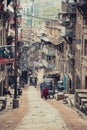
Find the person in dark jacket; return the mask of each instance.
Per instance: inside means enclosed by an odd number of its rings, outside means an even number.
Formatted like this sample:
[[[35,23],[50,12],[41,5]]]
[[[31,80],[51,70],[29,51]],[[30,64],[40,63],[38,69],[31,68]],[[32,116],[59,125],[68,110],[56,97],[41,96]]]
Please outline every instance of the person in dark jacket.
[[[43,93],[44,83],[42,83],[41,82],[40,87],[41,98],[43,98]]]

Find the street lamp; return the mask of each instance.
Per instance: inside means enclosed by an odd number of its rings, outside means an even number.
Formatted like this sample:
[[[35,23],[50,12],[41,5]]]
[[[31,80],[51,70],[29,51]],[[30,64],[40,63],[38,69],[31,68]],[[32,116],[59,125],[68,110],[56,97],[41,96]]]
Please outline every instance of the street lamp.
[[[17,0],[14,0],[14,16],[15,30],[15,70],[14,75],[15,73],[15,78],[14,91],[14,95],[13,104],[13,108],[18,108],[19,106],[19,100],[17,99],[18,95],[17,86],[17,46],[18,38],[18,34],[17,21]]]

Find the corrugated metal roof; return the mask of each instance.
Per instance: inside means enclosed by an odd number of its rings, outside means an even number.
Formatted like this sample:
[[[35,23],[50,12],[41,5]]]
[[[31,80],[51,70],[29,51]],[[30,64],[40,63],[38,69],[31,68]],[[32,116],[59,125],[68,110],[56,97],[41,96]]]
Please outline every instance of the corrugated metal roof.
[[[63,37],[56,37],[58,38],[54,38],[50,39],[50,41],[52,44],[57,45],[63,43],[64,41]]]
[[[57,37],[53,37],[55,38],[49,37],[41,37],[41,39],[47,42],[49,42],[55,45],[57,45],[63,43],[64,41],[63,37],[59,37],[61,36]]]

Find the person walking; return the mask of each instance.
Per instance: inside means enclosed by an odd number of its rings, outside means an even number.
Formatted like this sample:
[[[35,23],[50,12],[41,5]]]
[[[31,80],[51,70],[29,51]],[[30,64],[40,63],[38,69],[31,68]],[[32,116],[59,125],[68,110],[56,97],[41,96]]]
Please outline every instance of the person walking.
[[[48,100],[47,99],[48,93],[48,89],[46,85],[45,85],[42,91],[44,99]]]

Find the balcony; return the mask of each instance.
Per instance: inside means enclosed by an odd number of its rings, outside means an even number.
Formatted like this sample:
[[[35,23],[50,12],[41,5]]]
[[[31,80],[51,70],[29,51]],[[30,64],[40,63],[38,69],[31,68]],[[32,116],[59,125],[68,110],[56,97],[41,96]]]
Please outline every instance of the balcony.
[[[53,56],[55,56],[55,50],[53,49],[48,49],[48,55]]]
[[[58,29],[60,29],[60,35],[63,36],[73,37],[74,33],[74,29],[72,28],[61,26],[59,26]]]
[[[44,46],[43,51],[46,55],[52,56],[55,56],[55,52],[54,48],[50,48],[45,47]]]
[[[44,66],[48,69],[53,69],[55,66],[55,60],[53,60],[47,61],[43,59],[42,61]]]
[[[76,19],[76,11],[71,11],[73,12],[62,12],[58,14],[59,24],[65,26],[70,26],[72,24],[70,23],[75,23]]]
[[[48,63],[48,67],[49,69],[53,69],[55,66],[55,60],[50,61]]]
[[[66,21],[60,20],[59,23],[64,26],[69,26],[70,25],[70,21],[68,21],[64,20]]]

